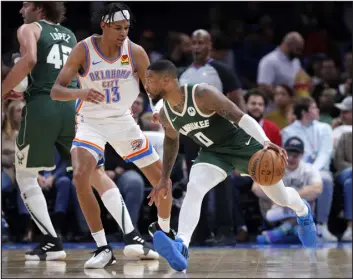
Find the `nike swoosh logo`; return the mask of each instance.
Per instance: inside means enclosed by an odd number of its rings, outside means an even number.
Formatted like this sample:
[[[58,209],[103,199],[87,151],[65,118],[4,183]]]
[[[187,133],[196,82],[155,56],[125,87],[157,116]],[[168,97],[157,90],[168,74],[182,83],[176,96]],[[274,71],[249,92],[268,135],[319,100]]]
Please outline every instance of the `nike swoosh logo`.
[[[103,61],[96,61],[98,62],[93,61],[92,64],[95,65],[102,62]]]
[[[249,145],[252,138],[251,136],[249,139],[245,144],[245,145]]]
[[[173,120],[172,118],[172,122],[174,122],[177,118],[176,116]]]

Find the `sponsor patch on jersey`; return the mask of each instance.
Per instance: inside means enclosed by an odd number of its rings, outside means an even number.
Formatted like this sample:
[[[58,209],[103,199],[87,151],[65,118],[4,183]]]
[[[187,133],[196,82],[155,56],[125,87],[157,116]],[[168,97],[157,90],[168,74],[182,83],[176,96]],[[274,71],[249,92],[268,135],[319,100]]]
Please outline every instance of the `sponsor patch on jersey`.
[[[134,152],[135,151],[141,149],[142,145],[144,141],[143,139],[139,139],[135,140],[131,142],[131,146]]]
[[[128,65],[129,63],[129,56],[127,55],[123,55],[121,58],[121,65]]]

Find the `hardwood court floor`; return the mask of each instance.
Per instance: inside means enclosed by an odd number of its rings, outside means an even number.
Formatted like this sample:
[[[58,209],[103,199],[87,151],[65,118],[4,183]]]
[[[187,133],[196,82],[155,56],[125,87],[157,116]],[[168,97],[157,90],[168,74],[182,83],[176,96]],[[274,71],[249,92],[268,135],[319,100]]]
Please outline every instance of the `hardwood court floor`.
[[[318,248],[311,251],[296,246],[287,248],[261,247],[254,246],[230,248],[195,248],[190,250],[190,256],[189,267],[186,273],[178,273],[173,271],[164,259],[149,261],[134,261],[128,260],[123,256],[121,248],[113,249],[117,260],[116,264],[104,270],[84,270],[83,265],[90,255],[91,250],[81,249],[68,249],[66,262],[25,262],[23,254],[25,250],[2,250],[2,278],[20,277],[25,278],[115,278],[119,277],[138,278],[291,278],[352,278],[352,248],[350,243],[349,245]]]

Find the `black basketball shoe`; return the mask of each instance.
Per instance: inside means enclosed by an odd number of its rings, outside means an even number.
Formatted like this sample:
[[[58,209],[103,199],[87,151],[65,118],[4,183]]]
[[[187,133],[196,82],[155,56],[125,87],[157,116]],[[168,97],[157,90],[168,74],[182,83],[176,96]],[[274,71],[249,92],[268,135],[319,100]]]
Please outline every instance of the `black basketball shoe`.
[[[159,254],[158,253],[154,251],[153,246],[149,243],[146,242],[138,232],[137,232],[135,228],[131,233],[127,234],[124,235],[124,241],[126,245],[124,249],[124,255],[129,258],[134,258],[150,260],[159,258]]]
[[[170,233],[167,233],[162,230],[159,225],[157,221],[152,223],[151,223],[149,227],[148,226],[148,231],[151,237],[153,237],[154,233],[157,231],[161,231],[165,233],[167,236],[173,240],[175,240],[175,233],[171,228],[169,232]]]
[[[25,253],[25,259],[29,261],[48,261],[63,260],[66,258],[66,254],[63,248],[60,238],[56,238],[49,235],[43,235],[42,237],[42,241],[32,250]]]

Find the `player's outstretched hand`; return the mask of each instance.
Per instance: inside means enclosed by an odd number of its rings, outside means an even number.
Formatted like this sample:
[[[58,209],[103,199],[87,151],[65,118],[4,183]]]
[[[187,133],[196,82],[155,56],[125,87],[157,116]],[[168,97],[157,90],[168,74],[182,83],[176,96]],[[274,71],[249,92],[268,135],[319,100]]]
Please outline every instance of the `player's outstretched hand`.
[[[150,206],[152,206],[154,202],[157,207],[158,207],[160,198],[165,199],[166,199],[172,188],[172,183],[170,179],[167,180],[161,179],[158,184],[159,185],[154,186],[151,192],[148,196],[148,197],[150,200],[148,204]]]
[[[273,143],[269,141],[266,141],[264,144],[264,148],[262,149],[271,149],[277,152],[282,156],[285,161],[285,164],[287,167],[288,163],[288,155],[285,149],[284,149]]]
[[[83,100],[85,101],[90,102],[97,104],[100,103],[105,100],[105,96],[100,92],[94,89],[86,89],[81,92],[83,92],[82,97],[79,98]]]

